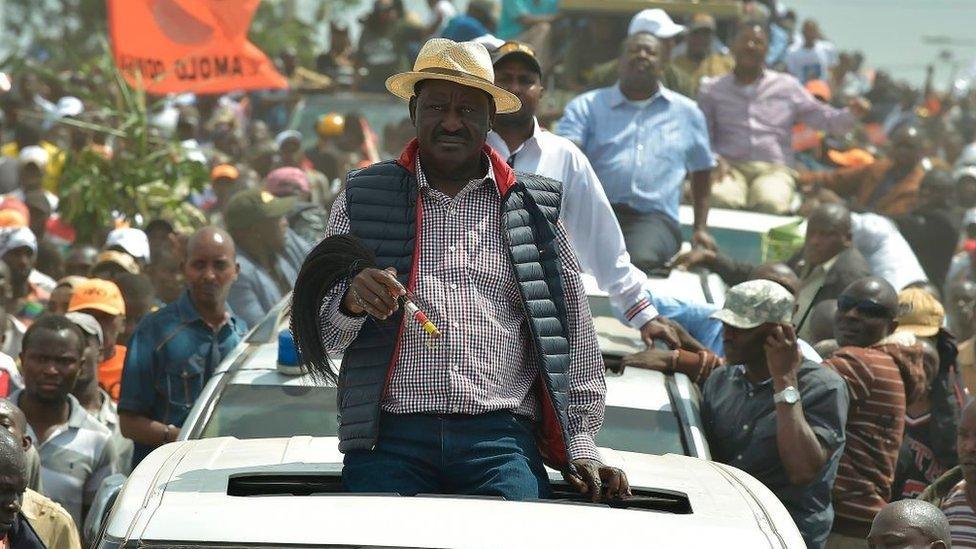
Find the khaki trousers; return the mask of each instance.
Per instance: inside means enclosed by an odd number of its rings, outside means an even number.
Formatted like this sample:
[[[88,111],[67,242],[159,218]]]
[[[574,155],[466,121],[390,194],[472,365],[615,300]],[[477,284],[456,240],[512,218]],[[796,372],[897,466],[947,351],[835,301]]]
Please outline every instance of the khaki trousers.
[[[713,207],[740,209],[764,213],[783,215],[791,212],[796,186],[796,172],[789,167],[756,161],[731,163],[729,172],[724,178],[713,182],[710,202]]]

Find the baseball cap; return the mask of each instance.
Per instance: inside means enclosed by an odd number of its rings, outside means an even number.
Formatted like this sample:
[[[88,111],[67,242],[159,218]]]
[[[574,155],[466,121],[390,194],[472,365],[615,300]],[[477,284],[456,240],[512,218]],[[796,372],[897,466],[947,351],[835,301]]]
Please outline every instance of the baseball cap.
[[[280,148],[286,141],[293,139],[297,140],[300,142],[302,138],[302,134],[296,130],[286,130],[279,133],[275,138],[275,143],[276,147]]]
[[[71,321],[87,334],[96,337],[101,348],[103,342],[104,336],[100,325],[94,317],[86,313],[78,312],[67,312],[64,316]]]
[[[125,315],[125,304],[121,292],[116,284],[110,281],[91,278],[75,287],[68,308],[69,313],[84,310],[97,310],[113,316]]]
[[[0,209],[0,228],[10,228],[27,227],[29,223],[28,217],[23,215],[21,212],[11,209]]]
[[[49,159],[49,155],[46,150],[39,146],[27,146],[20,150],[18,157],[20,165],[23,166],[29,164],[33,164],[42,170],[46,169]]]
[[[142,230],[129,227],[121,227],[113,230],[107,235],[105,246],[107,248],[116,247],[120,248],[130,255],[137,259],[141,259],[148,262],[150,259],[150,249],[147,235]]]
[[[955,170],[953,174],[953,179],[958,183],[961,178],[968,177],[976,180],[976,166],[968,165],[966,166],[962,166]]]
[[[37,239],[33,232],[27,227],[10,227],[6,228],[0,228],[0,257],[10,251],[22,247],[28,247],[35,255],[37,252]]]
[[[136,274],[140,274],[140,268],[133,258],[129,254],[113,250],[102,251],[96,258],[96,261],[92,269],[94,271],[101,265],[107,263],[112,263],[120,267],[129,273]]]
[[[295,167],[282,167],[273,170],[268,174],[265,180],[265,187],[267,191],[277,197],[281,197],[292,196],[300,192],[306,193],[310,192],[310,185],[307,177],[304,171]]]
[[[706,13],[696,13],[692,18],[689,27],[688,25],[689,30],[693,32],[699,30],[707,29],[708,30],[715,31],[717,27],[714,17]]]
[[[671,38],[679,34],[685,30],[684,26],[674,23],[673,21],[663,9],[656,8],[654,9],[646,9],[639,12],[632,18],[628,28],[628,36],[643,32],[650,33],[658,38],[665,39]]]
[[[211,181],[214,181],[218,179],[223,178],[235,180],[238,179],[240,174],[238,169],[234,166],[229,164],[220,164],[213,168],[210,174]]]
[[[227,229],[232,230],[243,229],[270,219],[282,216],[289,212],[296,202],[295,197],[276,197],[268,191],[256,189],[250,189],[235,194],[230,200],[227,205],[224,216]]]
[[[945,318],[945,311],[943,306],[933,295],[921,288],[908,288],[898,293],[898,331],[914,333],[917,337],[931,337],[938,333],[941,328]]]
[[[806,90],[811,93],[814,97],[821,99],[828,102],[832,100],[832,92],[828,83],[822,80],[810,80],[805,85]]]
[[[541,78],[542,74],[541,67],[532,47],[527,44],[517,41],[511,40],[505,42],[492,53],[492,64],[496,65],[505,58],[517,57],[523,59]]]
[[[827,153],[828,158],[834,163],[842,167],[859,167],[872,164],[875,160],[874,156],[866,150],[859,148],[853,148],[845,151],[830,149]]]
[[[750,329],[758,327],[766,323],[787,323],[791,321],[795,304],[793,295],[781,285],[769,280],[750,280],[734,286],[727,292],[723,309],[713,313],[711,317],[736,328],[743,329]]]

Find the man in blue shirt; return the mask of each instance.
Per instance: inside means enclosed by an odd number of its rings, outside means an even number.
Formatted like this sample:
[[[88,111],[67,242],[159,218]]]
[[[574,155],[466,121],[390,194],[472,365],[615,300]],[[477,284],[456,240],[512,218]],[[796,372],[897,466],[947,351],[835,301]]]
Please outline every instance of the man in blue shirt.
[[[189,411],[218,365],[240,342],[246,330],[245,323],[232,315],[226,304],[228,292],[239,272],[234,243],[227,233],[215,227],[206,227],[197,231],[188,241],[183,271],[188,287],[177,301],[143,318],[130,340],[123,373],[120,399],[118,405],[122,434],[135,442],[133,468],[153,449],[176,439]]]
[[[620,223],[633,264],[646,271],[661,267],[679,250],[681,239],[678,211],[685,177],[690,172],[695,213],[693,243],[714,249],[714,241],[706,231],[711,170],[715,166],[704,116],[693,101],[660,85],[660,45],[657,38],[646,32],[639,32],[626,38],[619,64],[619,82],[613,86],[588,92],[574,99],[566,108],[557,129],[558,133],[576,143],[585,152],[604,187]]]

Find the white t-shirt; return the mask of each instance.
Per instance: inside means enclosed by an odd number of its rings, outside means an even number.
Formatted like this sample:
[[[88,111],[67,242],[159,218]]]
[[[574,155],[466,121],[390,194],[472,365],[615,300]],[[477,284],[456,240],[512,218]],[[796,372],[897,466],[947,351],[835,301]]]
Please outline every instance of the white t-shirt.
[[[449,22],[458,14],[457,10],[450,0],[439,0],[431,10],[431,15],[427,25],[433,24],[440,16],[440,23],[434,32],[434,36],[441,36],[441,34]]]
[[[838,63],[838,56],[835,46],[827,41],[820,40],[816,42],[813,48],[805,48],[802,43],[792,45],[787,52],[785,59],[787,70],[803,83],[813,80],[829,80],[829,70]]]

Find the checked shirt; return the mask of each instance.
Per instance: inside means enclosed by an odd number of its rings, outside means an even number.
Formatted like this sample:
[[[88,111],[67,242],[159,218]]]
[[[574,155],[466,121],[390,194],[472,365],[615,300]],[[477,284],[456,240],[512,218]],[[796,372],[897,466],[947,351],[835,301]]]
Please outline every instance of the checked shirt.
[[[453,198],[429,186],[417,158],[417,180],[423,205],[420,258],[414,291],[417,302],[443,334],[435,346],[412,321],[404,328],[399,357],[381,407],[389,413],[479,414],[506,409],[537,420],[540,408],[533,387],[539,373],[521,300],[501,228],[501,197],[491,173],[472,181]],[[568,425],[570,458],[600,458],[593,439],[603,422],[605,391],[604,368],[576,258],[561,224],[556,229],[567,311],[570,352]],[[341,351],[353,341],[366,318],[345,316],[338,307],[349,283],[341,283],[324,298],[321,311],[321,331],[324,348]],[[347,233],[350,229],[344,192],[334,203],[326,237]]]

